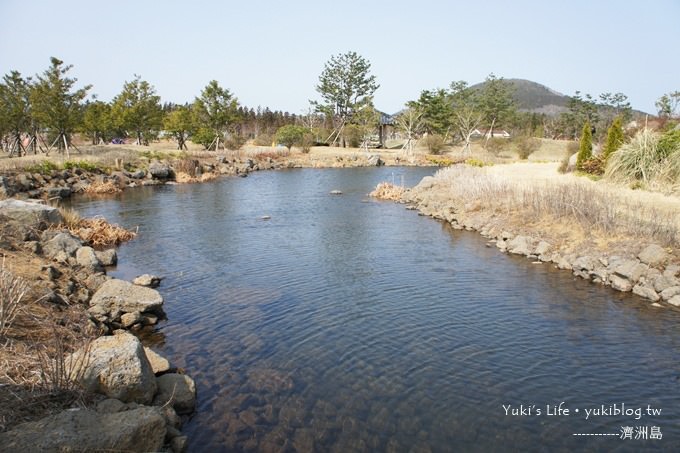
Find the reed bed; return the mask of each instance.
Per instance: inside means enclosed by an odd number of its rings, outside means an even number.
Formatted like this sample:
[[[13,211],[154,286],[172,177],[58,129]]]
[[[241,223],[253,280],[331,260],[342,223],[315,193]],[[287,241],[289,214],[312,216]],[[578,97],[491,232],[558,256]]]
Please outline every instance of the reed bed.
[[[436,175],[436,180],[452,199],[466,202],[476,201],[484,208],[508,214],[519,215],[528,222],[538,222],[548,217],[556,223],[577,222],[586,232],[595,229],[609,235],[624,235],[647,240],[652,239],[666,245],[680,245],[680,216],[676,210],[659,208],[653,204],[627,198],[624,194],[618,194],[616,186],[596,184],[572,178],[528,181],[488,173],[486,168],[474,168],[466,166],[455,166],[440,170]]]

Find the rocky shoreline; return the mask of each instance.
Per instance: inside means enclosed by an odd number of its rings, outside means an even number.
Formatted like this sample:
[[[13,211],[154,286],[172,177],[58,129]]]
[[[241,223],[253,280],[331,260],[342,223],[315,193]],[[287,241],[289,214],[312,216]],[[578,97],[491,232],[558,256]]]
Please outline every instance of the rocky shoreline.
[[[337,156],[330,160],[310,161],[298,159],[275,159],[271,157],[259,157],[239,159],[219,155],[209,159],[180,159],[152,160],[148,164],[137,166],[127,165],[128,168],[106,169],[78,162],[73,163],[66,168],[52,168],[58,166],[36,166],[23,170],[7,170],[0,172],[0,197],[10,197],[34,199],[63,199],[79,193],[111,193],[135,187],[166,184],[204,182],[222,176],[234,176],[247,177],[249,173],[264,170],[274,170],[295,168],[342,167],[366,167],[387,165],[378,153],[369,155]],[[403,165],[407,162],[395,161],[390,163]]]
[[[585,248],[576,253],[554,244],[529,230],[514,232],[503,217],[491,212],[486,212],[472,201],[453,199],[444,188],[438,186],[435,177],[425,177],[419,184],[403,193],[398,201],[409,204],[409,209],[416,209],[423,215],[448,222],[454,229],[474,231],[489,239],[489,245],[494,245],[502,252],[524,256],[536,263],[550,263],[559,269],[571,271],[574,275],[596,284],[604,285],[621,292],[630,292],[650,301],[652,306],[673,308],[680,307],[680,256],[677,249],[665,248],[658,244],[630,240],[625,248],[606,253],[594,248]]]
[[[2,249],[25,253],[42,264],[31,281],[32,291],[47,303],[56,306],[79,306],[86,312],[77,328],[100,333],[98,337],[67,356],[54,358],[54,367],[63,370],[63,378],[79,384],[89,394],[97,395],[94,406],[89,408],[72,408],[41,419],[20,424],[0,434],[0,443],[3,451],[85,451],[110,449],[120,451],[171,451],[177,453],[186,451],[187,437],[181,434],[181,415],[193,412],[196,402],[196,388],[193,380],[173,367],[168,360],[143,345],[134,333],[150,329],[163,317],[163,296],[151,286],[157,286],[161,279],[146,275],[129,282],[106,276],[106,267],[115,264],[117,260],[115,249],[95,250],[67,230],[58,229],[64,222],[61,212],[56,208],[33,201],[9,199],[0,201],[0,218],[2,222]]]

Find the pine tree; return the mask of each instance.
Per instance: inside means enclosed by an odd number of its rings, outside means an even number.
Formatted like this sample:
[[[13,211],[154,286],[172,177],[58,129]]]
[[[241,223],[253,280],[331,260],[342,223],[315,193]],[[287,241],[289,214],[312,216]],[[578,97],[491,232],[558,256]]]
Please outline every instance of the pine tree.
[[[74,90],[77,79],[65,76],[73,65],[64,66],[64,62],[52,56],[50,66],[43,74],[37,77],[37,81],[31,92],[31,101],[34,117],[41,126],[48,129],[59,149],[68,150],[71,145],[71,136],[81,124],[84,107],[82,103],[92,85],[88,85],[80,89]]]
[[[580,141],[580,146],[577,158],[576,166],[578,170],[583,170],[583,167],[586,161],[590,160],[592,157],[592,128],[590,122],[586,121],[583,127],[582,133]]]
[[[608,130],[607,138],[605,145],[603,149],[603,157],[606,162],[610,155],[619,149],[623,145],[624,141],[624,134],[623,130],[621,116],[616,117],[612,124]]]

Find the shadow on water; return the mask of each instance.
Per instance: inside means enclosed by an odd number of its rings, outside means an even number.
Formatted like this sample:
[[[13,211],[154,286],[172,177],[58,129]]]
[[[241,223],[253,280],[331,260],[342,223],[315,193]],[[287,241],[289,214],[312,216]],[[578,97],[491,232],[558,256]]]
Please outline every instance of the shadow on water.
[[[199,392],[198,410],[184,426],[194,451],[569,451],[576,449],[623,451],[657,450],[679,451],[680,317],[676,311],[654,309],[642,300],[573,278],[569,273],[498,252],[475,233],[454,231],[448,225],[420,216],[398,204],[367,200],[366,193],[394,172],[412,186],[432,169],[301,170],[263,173],[205,184],[128,191],[111,200],[76,200],[77,208],[87,215],[101,214],[115,222],[140,228],[140,237],[119,249],[120,265],[112,274],[125,279],[147,271],[165,276],[161,290],[166,300],[167,321],[147,340],[195,378]],[[598,416],[585,421],[585,409],[614,405],[662,408],[661,416]],[[619,433],[622,426],[657,426],[663,431],[662,440],[623,440],[616,436],[577,436],[573,434]],[[503,405],[541,407],[541,416],[506,416]],[[561,403],[572,411],[569,416],[546,415],[546,407]],[[328,195],[333,188],[344,191],[342,196]]]

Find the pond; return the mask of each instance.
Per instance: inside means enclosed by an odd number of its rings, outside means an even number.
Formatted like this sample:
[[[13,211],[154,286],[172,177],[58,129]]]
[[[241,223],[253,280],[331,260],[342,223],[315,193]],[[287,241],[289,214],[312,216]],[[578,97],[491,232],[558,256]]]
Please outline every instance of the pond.
[[[168,317],[146,341],[197,380],[198,409],[182,428],[190,437],[190,451],[392,451],[396,452],[493,451],[649,450],[680,451],[680,315],[675,311],[654,308],[639,298],[573,278],[570,273],[503,254],[476,233],[453,230],[447,225],[405,209],[403,205],[369,199],[366,194],[382,180],[414,186],[431,168],[305,169],[255,173],[246,178],[226,178],[210,183],[133,189],[108,199],[78,198],[73,205],[85,215],[100,215],[128,227],[139,226],[139,238],[119,248],[119,266],[109,274],[126,280],[146,272],[166,277],[160,288]]]

